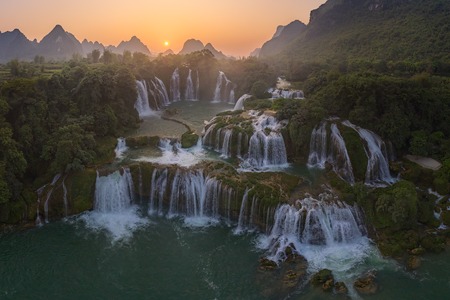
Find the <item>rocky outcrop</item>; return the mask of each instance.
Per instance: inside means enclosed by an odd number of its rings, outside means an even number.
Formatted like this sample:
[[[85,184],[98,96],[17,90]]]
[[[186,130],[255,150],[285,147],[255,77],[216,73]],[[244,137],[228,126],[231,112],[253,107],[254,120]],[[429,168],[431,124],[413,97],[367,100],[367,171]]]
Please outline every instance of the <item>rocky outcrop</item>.
[[[365,295],[374,294],[377,292],[378,288],[378,284],[375,279],[376,279],[376,275],[375,272],[369,272],[363,276],[358,278],[355,282],[354,284],[354,288],[358,291],[358,293]]]
[[[288,44],[302,33],[306,29],[306,25],[297,20],[292,22],[285,26],[278,26],[277,30],[272,39],[264,43],[259,52],[259,57],[265,57],[275,55],[282,51]]]

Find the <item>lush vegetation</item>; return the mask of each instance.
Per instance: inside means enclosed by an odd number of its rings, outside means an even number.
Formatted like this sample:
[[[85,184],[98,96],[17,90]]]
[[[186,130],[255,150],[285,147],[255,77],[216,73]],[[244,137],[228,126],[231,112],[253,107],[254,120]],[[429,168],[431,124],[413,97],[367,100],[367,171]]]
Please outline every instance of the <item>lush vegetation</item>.
[[[450,25],[448,21],[450,8],[450,3],[445,0],[377,0],[358,1],[346,0],[329,0],[325,5],[311,13],[311,20],[306,30],[286,48],[283,54],[279,56],[280,63],[284,62],[286,69],[293,67],[298,63],[309,61],[319,62],[332,61],[336,62],[356,60],[376,61],[380,64],[395,64],[402,61],[407,62],[427,61],[433,63],[436,67],[444,63],[448,72],[450,53]]]
[[[201,84],[200,99],[211,99],[219,70],[225,70],[230,80],[240,83],[235,88],[239,91],[248,91],[257,83],[266,85],[273,82],[276,78],[274,71],[266,64],[254,59],[245,59],[233,61],[217,61],[208,50],[182,55],[161,56],[152,60],[143,54],[125,52],[122,56],[105,51],[102,56],[96,50],[85,58],[75,56],[70,62],[45,64],[38,56],[33,62],[12,61],[1,67],[0,90],[0,171],[0,221],[16,222],[22,218],[33,218],[22,213],[37,199],[35,191],[44,184],[48,183],[55,174],[76,173],[86,168],[110,161],[113,157],[113,150],[118,136],[139,125],[139,119],[134,106],[137,96],[136,79],[152,80],[156,75],[169,86],[170,78],[175,68],[179,68],[180,73],[184,79],[189,69],[198,71]],[[186,147],[197,141],[195,136],[186,134],[183,139]]]

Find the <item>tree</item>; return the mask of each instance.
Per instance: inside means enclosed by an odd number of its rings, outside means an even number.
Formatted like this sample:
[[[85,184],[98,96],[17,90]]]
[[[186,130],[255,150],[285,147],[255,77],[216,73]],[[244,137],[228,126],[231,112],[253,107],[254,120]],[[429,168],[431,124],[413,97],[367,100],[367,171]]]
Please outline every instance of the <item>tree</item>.
[[[94,63],[98,63],[99,61],[100,55],[100,51],[98,49],[94,49],[91,53],[92,57],[92,62]]]
[[[114,60],[114,55],[111,51],[107,50],[104,50],[102,58],[103,62],[103,63],[107,64],[111,64]]]

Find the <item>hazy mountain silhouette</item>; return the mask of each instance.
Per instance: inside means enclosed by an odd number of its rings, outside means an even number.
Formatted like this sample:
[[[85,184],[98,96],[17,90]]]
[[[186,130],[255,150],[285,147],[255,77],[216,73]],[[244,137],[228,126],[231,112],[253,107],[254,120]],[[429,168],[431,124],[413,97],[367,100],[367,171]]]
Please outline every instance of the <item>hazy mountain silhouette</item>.
[[[55,59],[60,59],[64,60],[69,59],[75,54],[83,54],[82,44],[76,39],[74,35],[64,30],[61,25],[56,25],[53,30],[44,37],[40,42],[38,46],[38,54],[47,57]]]
[[[186,54],[191,53],[196,51],[200,51],[206,49],[210,51],[214,56],[215,57],[219,59],[223,59],[227,58],[227,56],[213,47],[214,46],[210,43],[209,43],[205,45],[199,40],[193,39],[188,39],[184,44],[182,50],[177,54]]]
[[[0,62],[6,62],[16,58],[19,59],[25,59],[30,60],[36,55],[37,51],[37,40],[32,41],[28,40],[24,34],[20,30],[16,29],[15,30],[6,32],[0,33]]]
[[[151,53],[146,45],[141,42],[140,39],[135,36],[134,36],[128,41],[123,41],[116,47],[112,46],[108,46],[107,49],[117,54],[123,54],[124,51],[128,51],[132,53],[136,52],[140,52],[143,53],[147,55],[151,55]]]
[[[81,43],[84,55],[86,55],[94,50],[98,50],[102,53],[103,52],[105,48],[104,45],[96,41],[95,42],[89,41],[86,39],[84,39],[82,43]]]
[[[90,53],[95,49],[103,52],[106,47],[97,41],[93,42],[84,39],[82,43],[72,34],[68,32],[60,25],[56,25],[39,43],[35,40],[31,41],[18,29],[11,31],[0,33],[0,62],[5,63],[13,59],[28,60],[32,60],[37,55],[44,56],[46,60],[67,60],[72,58],[74,54],[85,56]],[[139,52],[149,55],[151,54],[147,46],[140,41],[135,35],[128,41],[122,41],[117,47],[108,45],[108,49],[117,54],[123,54],[124,51]]]

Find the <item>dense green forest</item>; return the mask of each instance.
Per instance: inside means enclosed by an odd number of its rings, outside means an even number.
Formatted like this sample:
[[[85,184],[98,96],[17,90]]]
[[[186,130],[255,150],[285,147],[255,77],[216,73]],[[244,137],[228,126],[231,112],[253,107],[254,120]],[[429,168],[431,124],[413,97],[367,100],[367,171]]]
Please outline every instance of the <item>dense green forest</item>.
[[[254,82],[268,86],[276,81],[275,73],[269,70],[268,65],[253,58],[227,62],[218,62],[208,50],[182,56],[172,55],[151,60],[146,56],[138,53],[119,55],[107,53],[93,61],[92,55],[85,59],[78,57],[58,66],[16,61],[12,61],[2,68],[3,79],[0,83],[0,146],[2,150],[0,157],[0,221],[17,221],[23,218],[22,212],[26,206],[36,202],[36,190],[51,179],[56,173],[70,173],[113,160],[116,138],[139,126],[139,118],[134,106],[137,97],[136,80],[152,80],[156,75],[168,83],[176,66],[186,73],[189,67],[198,71],[201,83],[200,96],[204,99],[211,99],[218,71],[225,70],[239,85],[235,88],[241,93],[252,90]],[[53,68],[50,75],[46,69]]]
[[[447,73],[450,56],[450,25],[448,21],[450,17],[450,2],[445,0],[329,0],[319,8],[311,12],[311,18],[306,30],[302,33],[288,45],[280,57],[283,60],[294,61],[342,61],[353,60],[362,58],[370,61],[378,60],[387,63],[401,61],[429,61],[437,63],[447,61]]]
[[[250,57],[237,60],[218,60],[207,50],[181,55],[167,55],[151,59],[142,54],[125,52],[120,56],[107,51],[102,54],[95,50],[85,58],[75,56],[70,62],[50,64],[37,57],[34,62],[12,61],[0,68],[0,204],[0,222],[15,222],[26,218],[22,209],[36,202],[36,190],[58,173],[69,173],[93,167],[112,160],[116,138],[138,127],[140,121],[134,106],[137,97],[136,80],[152,80],[156,75],[168,84],[176,67],[184,78],[190,69],[198,71],[200,83],[200,100],[211,101],[218,72],[223,70],[234,84],[237,98],[247,92],[260,99],[248,100],[247,107],[276,109],[278,117],[290,121],[285,133],[290,160],[305,162],[308,153],[311,131],[323,118],[338,117],[373,131],[392,144],[399,159],[406,153],[432,157],[443,163],[443,168],[435,175],[434,184],[442,193],[448,193],[450,186],[450,92],[449,1],[431,0],[423,1],[431,5],[421,5],[419,1],[374,1],[332,0],[313,13],[311,23],[298,39],[293,41],[280,56],[260,59]],[[275,85],[278,76],[284,76],[296,88],[303,89],[306,100],[264,100],[267,88]],[[383,5],[376,8],[369,6],[376,2]]]

